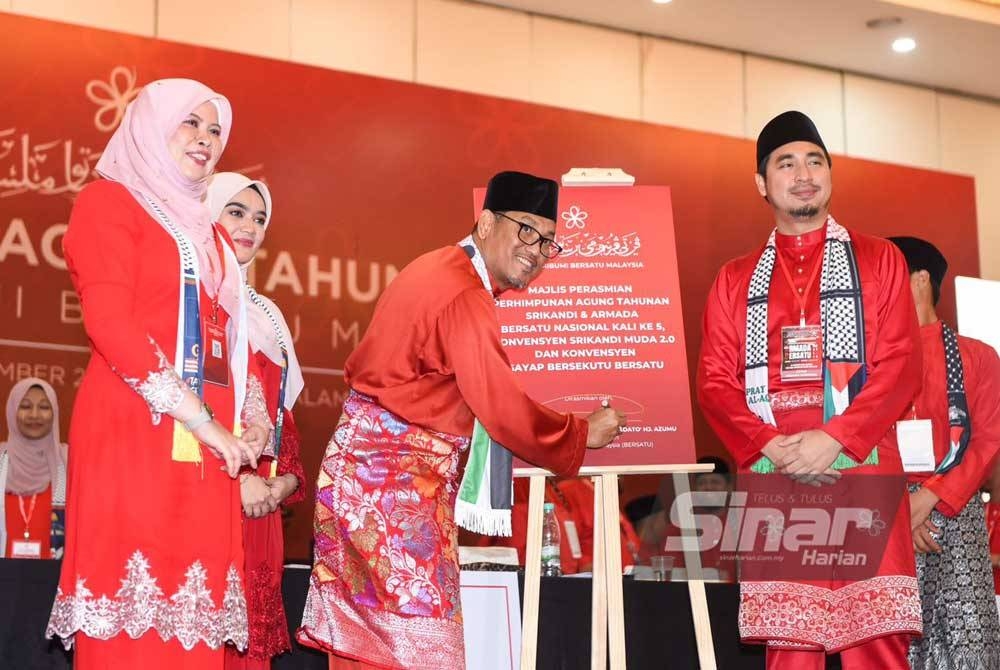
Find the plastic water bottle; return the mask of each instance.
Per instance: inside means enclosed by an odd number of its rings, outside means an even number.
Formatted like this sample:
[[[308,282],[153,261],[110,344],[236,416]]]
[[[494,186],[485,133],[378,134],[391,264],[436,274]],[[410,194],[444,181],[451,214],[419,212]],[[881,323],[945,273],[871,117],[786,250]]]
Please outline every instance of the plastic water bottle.
[[[560,530],[553,503],[545,503],[542,531],[541,564],[541,576],[556,577],[561,576],[560,543]]]

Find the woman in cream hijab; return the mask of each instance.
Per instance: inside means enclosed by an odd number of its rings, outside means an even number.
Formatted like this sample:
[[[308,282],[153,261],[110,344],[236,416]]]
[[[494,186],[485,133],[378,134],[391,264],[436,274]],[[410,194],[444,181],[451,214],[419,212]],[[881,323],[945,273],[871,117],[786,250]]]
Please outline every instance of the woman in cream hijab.
[[[244,514],[243,528],[249,635],[249,648],[244,654],[228,649],[225,666],[230,669],[268,669],[272,657],[290,649],[286,620],[281,600],[281,576],[284,552],[280,507],[300,500],[303,475],[299,451],[299,437],[290,411],[303,387],[302,373],[296,357],[290,332],[282,313],[274,303],[247,285],[247,315],[249,343],[261,375],[269,417],[275,426],[276,458],[263,457],[256,470],[245,468],[241,475],[241,497]],[[219,173],[210,179],[208,191],[208,204],[211,215],[230,235],[245,280],[247,271],[263,241],[271,219],[272,209],[271,193],[265,183],[234,173]]]

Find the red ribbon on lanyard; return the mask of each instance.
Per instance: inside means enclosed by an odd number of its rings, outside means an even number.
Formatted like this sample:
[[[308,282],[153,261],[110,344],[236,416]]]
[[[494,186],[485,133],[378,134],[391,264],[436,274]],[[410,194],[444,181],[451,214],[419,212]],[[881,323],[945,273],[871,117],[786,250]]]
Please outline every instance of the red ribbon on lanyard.
[[[808,297],[817,277],[822,264],[823,254],[821,253],[818,259],[814,261],[813,268],[804,291],[795,287],[794,280],[783,259],[783,255],[781,251],[776,248],[776,254],[779,266],[800,307],[800,326],[806,326],[805,316]]]
[[[217,319],[220,294],[225,280],[226,270],[226,263],[222,245],[221,236],[218,229],[217,224],[213,224],[213,236],[218,258],[221,268],[221,275],[218,283],[215,288],[214,295],[211,299],[212,305],[212,322],[217,324]]]
[[[18,498],[20,514],[25,526],[25,529],[23,535],[25,540],[29,539],[30,533],[29,531],[30,521],[33,516],[35,509],[38,495],[37,493],[31,496],[30,506],[27,512],[25,512],[24,497],[19,495]]]

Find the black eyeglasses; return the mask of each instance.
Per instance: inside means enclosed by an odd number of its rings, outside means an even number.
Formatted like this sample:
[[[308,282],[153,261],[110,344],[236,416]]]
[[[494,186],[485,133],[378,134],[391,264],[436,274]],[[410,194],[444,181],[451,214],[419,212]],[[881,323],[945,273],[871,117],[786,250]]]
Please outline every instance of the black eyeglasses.
[[[496,214],[518,225],[518,236],[520,241],[527,246],[538,244],[541,253],[545,258],[552,259],[559,255],[564,249],[551,238],[544,237],[538,230],[529,224],[515,219],[502,212],[496,212]]]

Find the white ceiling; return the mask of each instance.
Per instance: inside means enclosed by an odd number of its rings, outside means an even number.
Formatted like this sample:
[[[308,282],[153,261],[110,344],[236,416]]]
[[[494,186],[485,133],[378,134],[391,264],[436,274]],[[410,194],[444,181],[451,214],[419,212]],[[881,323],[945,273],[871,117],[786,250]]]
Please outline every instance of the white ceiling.
[[[982,22],[876,0],[675,0],[662,6],[649,0],[484,0],[489,4],[651,35],[655,35],[911,83],[992,98],[1000,100],[1000,9],[978,4],[979,12],[997,12]],[[915,38],[919,47],[909,54],[896,54],[889,49],[893,38],[906,35]],[[899,16],[904,23],[892,28],[877,30],[866,28],[866,20],[887,16]]]

